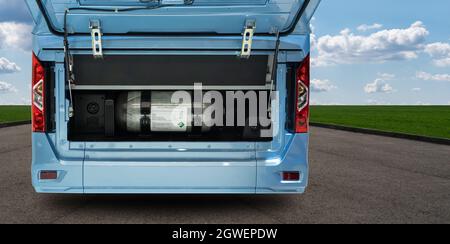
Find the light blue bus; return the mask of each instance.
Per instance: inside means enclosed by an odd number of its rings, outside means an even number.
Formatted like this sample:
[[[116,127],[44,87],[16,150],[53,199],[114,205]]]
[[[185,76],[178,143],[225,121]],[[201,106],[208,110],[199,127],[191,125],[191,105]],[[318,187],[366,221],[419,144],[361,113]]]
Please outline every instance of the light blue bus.
[[[308,182],[310,20],[321,0],[26,0],[35,24],[33,31],[32,84],[32,182],[36,191],[40,193],[109,194],[274,194],[304,193]]]

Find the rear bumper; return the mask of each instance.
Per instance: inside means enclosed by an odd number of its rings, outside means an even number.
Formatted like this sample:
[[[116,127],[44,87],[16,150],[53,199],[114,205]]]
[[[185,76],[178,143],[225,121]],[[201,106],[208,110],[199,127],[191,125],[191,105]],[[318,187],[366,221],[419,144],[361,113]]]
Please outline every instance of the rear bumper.
[[[112,194],[279,194],[299,194],[305,191],[308,181],[308,135],[296,135],[292,137],[283,155],[267,158],[259,158],[249,161],[244,160],[240,161],[226,162],[222,161],[180,162],[154,161],[150,162],[134,161],[92,161],[82,158],[62,158],[57,156],[47,135],[42,134],[33,134],[33,141],[32,182],[37,193]],[[288,183],[282,181],[281,176],[282,171],[301,171],[301,178],[300,182]],[[58,170],[58,179],[50,181],[39,181],[39,171]]]

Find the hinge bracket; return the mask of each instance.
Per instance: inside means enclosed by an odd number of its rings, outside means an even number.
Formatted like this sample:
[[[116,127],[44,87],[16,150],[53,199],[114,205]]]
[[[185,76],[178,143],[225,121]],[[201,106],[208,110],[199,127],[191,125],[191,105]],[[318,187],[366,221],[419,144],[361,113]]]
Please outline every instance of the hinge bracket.
[[[95,59],[99,59],[103,58],[103,54],[102,39],[101,25],[99,20],[90,20],[90,24],[92,43],[92,47],[93,55]]]
[[[245,29],[243,35],[242,47],[240,57],[242,58],[246,58],[246,59],[250,58],[251,54],[252,47],[253,41],[253,37],[255,32],[256,26],[256,21],[254,20],[247,20],[245,25]]]

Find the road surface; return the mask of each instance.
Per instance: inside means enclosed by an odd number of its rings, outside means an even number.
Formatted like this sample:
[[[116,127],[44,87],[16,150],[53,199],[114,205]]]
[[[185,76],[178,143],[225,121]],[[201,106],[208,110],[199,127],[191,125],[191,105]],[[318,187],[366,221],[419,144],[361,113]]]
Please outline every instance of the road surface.
[[[450,223],[450,147],[420,142],[317,128],[312,128],[310,185],[306,194],[297,196],[113,196],[43,195],[34,193],[30,181],[30,125],[0,129],[0,223],[244,223],[266,223],[270,224],[285,223]]]

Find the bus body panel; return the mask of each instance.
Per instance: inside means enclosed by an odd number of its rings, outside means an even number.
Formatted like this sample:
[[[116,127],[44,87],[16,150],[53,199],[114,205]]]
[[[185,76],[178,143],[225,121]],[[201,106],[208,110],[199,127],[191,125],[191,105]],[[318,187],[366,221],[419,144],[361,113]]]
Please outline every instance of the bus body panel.
[[[51,32],[38,8],[35,0],[26,0],[36,23],[33,33],[33,51],[40,61],[53,63],[55,114],[55,130],[44,133],[33,133],[32,180],[35,190],[40,193],[122,193],[126,194],[139,193],[162,193],[251,194],[304,193],[308,182],[308,151],[309,133],[295,134],[286,128],[288,113],[286,109],[287,79],[286,75],[288,64],[303,62],[310,52],[308,23],[311,16],[301,18],[294,32],[280,37],[276,89],[279,93],[277,135],[269,142],[253,141],[227,142],[209,141],[201,142],[165,141],[161,142],[123,141],[70,141],[68,135],[70,118],[68,113],[70,101],[67,96],[64,60],[63,37]],[[104,55],[228,55],[237,56],[240,52],[243,37],[239,35],[219,35],[185,35],[179,36],[165,35],[104,35],[103,40]],[[255,35],[252,55],[273,55],[276,42],[274,35]],[[92,55],[91,38],[87,35],[75,35],[69,37],[71,51],[73,55]],[[282,172],[299,171],[301,176],[299,182],[282,182]],[[39,180],[40,171],[58,171],[58,178],[54,180]]]

